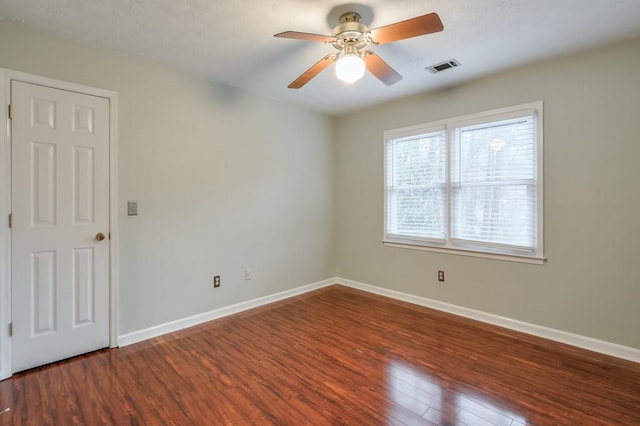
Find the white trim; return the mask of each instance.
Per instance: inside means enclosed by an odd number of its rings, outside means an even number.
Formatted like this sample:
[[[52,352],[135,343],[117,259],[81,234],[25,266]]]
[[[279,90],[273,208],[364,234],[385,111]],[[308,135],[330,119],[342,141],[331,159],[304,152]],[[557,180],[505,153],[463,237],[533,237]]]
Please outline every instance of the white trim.
[[[535,101],[515,106],[505,107],[449,118],[393,129],[384,131],[385,140],[398,138],[407,137],[423,130],[433,131],[443,130],[448,127],[453,123],[465,125],[469,125],[474,123],[483,122],[487,117],[491,117],[495,115],[507,115],[514,118],[521,117],[534,113],[536,109],[541,107],[542,101]]]
[[[416,134],[426,134],[446,132],[448,127],[446,127],[447,121],[440,121],[433,123],[426,123],[404,127],[404,128],[388,130],[384,131],[384,138],[386,142],[391,139],[398,140],[415,138]]]
[[[345,286],[375,294],[445,312],[479,321],[565,344],[635,362],[640,364],[640,349],[629,347],[580,335],[508,318],[423,297],[404,293],[375,286],[343,278],[335,278],[335,282]]]
[[[514,262],[530,264],[543,265],[546,259],[543,257],[519,256],[512,254],[501,254],[486,252],[458,249],[446,247],[437,247],[425,245],[421,245],[416,243],[404,243],[387,240],[382,242],[384,246],[398,248],[433,252],[445,254],[451,254],[464,256]]]
[[[286,299],[336,284],[429,308],[509,329],[607,355],[640,363],[640,349],[633,348],[576,334],[537,325],[443,302],[379,287],[364,283],[339,277],[335,277],[289,290],[206,312],[145,329],[129,333],[119,336],[120,346],[125,346],[197,325],[206,322]]]
[[[11,162],[8,112],[9,96],[9,85],[6,70],[0,68],[0,113],[2,117],[0,121],[0,380],[11,377],[10,359],[11,349],[8,331],[8,325],[11,319],[10,312],[11,288],[10,284],[11,246],[11,234],[8,224],[8,216],[10,212],[11,201],[10,192],[10,183],[11,175],[10,168]]]
[[[468,115],[457,117],[447,120],[447,126],[453,128],[467,127],[474,128],[483,128],[487,123],[487,119],[494,119],[494,116],[499,115],[500,117],[498,121],[506,121],[522,119],[534,115],[538,109],[542,107],[542,101],[538,101],[512,107],[506,107],[477,113],[473,113]]]
[[[540,101],[535,104],[539,104],[535,109],[537,116],[536,124],[535,128],[537,145],[536,158],[536,188],[537,192],[536,197],[537,202],[536,221],[537,225],[536,245],[537,251],[535,255],[539,258],[544,258],[544,183],[544,102]]]
[[[335,284],[337,279],[332,278],[270,295],[227,306],[155,326],[121,335],[118,339],[121,347],[129,345],[166,334],[170,333],[207,322],[258,307],[283,300]]]
[[[118,292],[117,223],[117,157],[118,129],[117,125],[118,107],[118,100],[117,93],[112,91],[53,79],[36,75],[0,68],[0,112],[5,119],[0,119],[0,162],[3,172],[0,183],[0,242],[0,329],[0,380],[5,379],[11,376],[11,340],[8,334],[8,324],[11,320],[11,289],[10,272],[11,236],[8,227],[8,215],[11,211],[11,175],[10,170],[11,164],[10,143],[11,139],[7,108],[10,99],[11,79],[105,98],[109,100],[110,108],[110,135],[109,140],[110,148],[110,230],[111,234],[110,247],[110,347],[118,346],[117,336],[118,312],[117,298]]]
[[[509,329],[607,355],[640,363],[640,349],[633,348],[576,334],[537,325],[443,302],[379,287],[364,283],[339,277],[336,277],[266,296],[228,306],[122,335],[118,337],[119,346],[123,347],[210,321],[283,300],[336,284],[429,308]]]
[[[109,168],[110,178],[109,182],[110,188],[110,218],[109,222],[110,230],[110,291],[109,295],[110,313],[110,327],[109,346],[113,348],[118,346],[118,328],[119,320],[118,312],[119,284],[118,279],[119,275],[118,240],[118,163],[118,96],[116,92],[113,92],[109,99],[110,107],[110,163]]]

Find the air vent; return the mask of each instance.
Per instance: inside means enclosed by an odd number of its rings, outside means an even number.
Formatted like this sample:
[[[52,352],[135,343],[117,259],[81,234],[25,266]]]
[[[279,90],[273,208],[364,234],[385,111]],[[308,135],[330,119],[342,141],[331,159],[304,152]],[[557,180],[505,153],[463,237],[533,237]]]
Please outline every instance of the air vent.
[[[432,73],[436,73],[452,68],[457,67],[461,65],[459,61],[453,59],[446,62],[438,64],[433,65],[425,68],[427,70],[431,72]]]

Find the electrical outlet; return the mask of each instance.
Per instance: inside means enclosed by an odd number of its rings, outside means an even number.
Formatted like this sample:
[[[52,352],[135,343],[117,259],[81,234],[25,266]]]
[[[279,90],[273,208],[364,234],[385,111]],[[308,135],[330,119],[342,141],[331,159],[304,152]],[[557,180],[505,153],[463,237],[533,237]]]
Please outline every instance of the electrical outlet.
[[[441,282],[445,282],[445,272],[442,270],[438,270],[438,281]]]
[[[250,269],[245,269],[244,274],[245,272],[245,280],[251,280],[252,278],[252,270]]]
[[[219,275],[215,276],[214,276],[213,280],[213,284],[214,288],[216,288],[220,287],[221,283],[221,279]]]

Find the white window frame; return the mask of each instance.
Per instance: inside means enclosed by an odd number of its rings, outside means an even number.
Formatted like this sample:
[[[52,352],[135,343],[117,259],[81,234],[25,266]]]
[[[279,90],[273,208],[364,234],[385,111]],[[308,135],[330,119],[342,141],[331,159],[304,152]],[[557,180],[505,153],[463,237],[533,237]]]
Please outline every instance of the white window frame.
[[[450,254],[535,264],[543,264],[545,260],[544,254],[543,203],[544,199],[543,194],[544,187],[543,170],[543,101],[529,103],[472,114],[423,124],[385,131],[383,144],[384,156],[384,209],[383,242],[385,246],[429,251]],[[495,244],[487,245],[471,242],[467,244],[458,240],[455,245],[451,236],[451,219],[452,213],[450,204],[452,196],[451,155],[454,129],[459,127],[505,120],[522,116],[527,113],[532,114],[536,117],[534,128],[536,143],[535,163],[536,217],[536,246],[533,253],[524,251],[521,253],[514,249],[502,250],[500,246]],[[446,235],[444,241],[417,237],[392,234],[387,233],[388,207],[387,169],[388,161],[388,154],[387,143],[392,140],[439,131],[446,130],[447,140],[447,148],[446,161],[447,165],[446,216]]]

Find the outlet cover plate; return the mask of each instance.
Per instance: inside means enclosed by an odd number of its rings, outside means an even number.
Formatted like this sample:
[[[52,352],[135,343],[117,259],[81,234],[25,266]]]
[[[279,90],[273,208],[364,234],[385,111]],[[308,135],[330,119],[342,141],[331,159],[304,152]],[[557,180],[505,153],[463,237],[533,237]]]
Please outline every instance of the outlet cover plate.
[[[138,215],[138,208],[137,201],[133,200],[129,200],[131,201],[127,201],[127,215],[130,216],[134,216]]]

